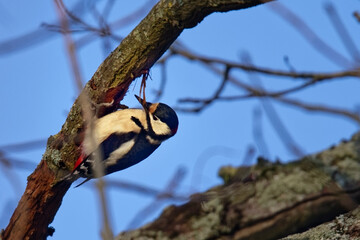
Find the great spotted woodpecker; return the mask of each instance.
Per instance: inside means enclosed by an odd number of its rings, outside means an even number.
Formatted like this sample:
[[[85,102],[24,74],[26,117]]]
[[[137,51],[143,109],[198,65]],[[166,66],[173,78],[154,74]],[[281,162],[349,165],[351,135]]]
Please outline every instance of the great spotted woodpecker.
[[[79,176],[87,179],[78,186],[95,177],[94,170],[96,166],[96,153],[100,153],[105,175],[127,168],[138,163],[146,158],[156,150],[163,141],[175,135],[178,128],[178,118],[174,110],[167,105],[162,103],[153,103],[145,102],[139,97],[134,95],[143,107],[143,109],[134,109],[132,108],[120,110],[104,116],[98,119],[94,123],[94,128],[92,132],[93,138],[86,133],[82,146],[82,154],[78,159],[74,166],[72,176]]]

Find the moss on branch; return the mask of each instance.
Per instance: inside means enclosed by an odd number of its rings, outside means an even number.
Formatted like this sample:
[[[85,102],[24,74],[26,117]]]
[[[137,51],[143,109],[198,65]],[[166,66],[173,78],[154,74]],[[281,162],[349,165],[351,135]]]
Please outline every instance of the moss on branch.
[[[225,179],[224,184],[210,189],[206,192],[193,195],[188,203],[180,206],[171,206],[165,209],[159,218],[143,227],[132,231],[121,233],[117,239],[240,239],[277,239],[293,233],[297,233],[333,219],[340,214],[355,208],[360,198],[360,180],[359,176],[360,164],[360,133],[353,135],[350,141],[344,142],[320,153],[308,156],[297,161],[286,164],[263,162],[252,167],[225,167],[218,172]]]

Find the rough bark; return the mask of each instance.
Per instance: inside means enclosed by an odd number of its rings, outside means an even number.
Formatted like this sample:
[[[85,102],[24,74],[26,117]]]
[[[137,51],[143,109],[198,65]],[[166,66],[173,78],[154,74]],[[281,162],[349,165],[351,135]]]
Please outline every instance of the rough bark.
[[[343,240],[353,240],[360,239],[360,207],[357,207],[356,209],[344,215],[337,216],[333,221],[326,223],[322,224],[307,231],[303,233],[293,235],[283,238],[283,240],[301,240],[320,239]]]
[[[247,8],[270,0],[211,0],[197,1],[185,0],[181,1],[163,0],[157,4],[143,20],[122,42],[106,59],[99,67],[91,79],[87,84],[81,94],[87,94],[94,103],[114,103],[109,107],[100,109],[99,115],[103,115],[116,109],[118,103],[124,96],[131,82],[146,70],[150,69],[153,65],[175,40],[185,28],[195,27],[203,18],[212,13]],[[69,172],[79,154],[79,141],[78,136],[83,130],[83,122],[79,97],[75,102],[60,132],[48,139],[47,148],[39,165],[29,177],[26,189],[7,227],[1,234],[1,239],[45,239],[48,233],[48,225],[52,222],[64,196],[70,186],[70,183],[58,183],[59,179]]]
[[[331,220],[340,214],[347,212],[355,208],[360,198],[360,133],[356,133],[349,142],[343,142],[336,146],[317,154],[311,155],[297,161],[285,164],[262,161],[252,167],[224,167],[218,173],[224,180],[224,184],[213,188],[203,193],[193,195],[188,203],[180,206],[170,206],[154,221],[139,229],[119,234],[118,239],[225,239],[259,239],[264,240],[285,237],[290,234],[297,233]],[[302,236],[287,239],[343,239],[334,237],[342,233],[347,234],[359,235],[359,218],[345,221],[356,222],[357,225],[342,232],[335,228],[332,232],[338,234],[332,236],[330,232],[327,238],[302,238]],[[360,209],[350,214],[354,219],[359,216]],[[334,221],[341,222],[346,217],[339,217]],[[331,224],[321,228],[332,228]],[[341,229],[343,223],[335,225]]]

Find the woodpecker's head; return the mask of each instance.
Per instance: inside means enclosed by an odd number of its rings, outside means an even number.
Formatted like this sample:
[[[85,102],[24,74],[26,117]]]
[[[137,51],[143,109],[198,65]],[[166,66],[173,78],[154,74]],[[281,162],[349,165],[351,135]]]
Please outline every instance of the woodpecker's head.
[[[177,131],[179,122],[178,119],[176,112],[170,107],[167,105],[163,103],[152,103],[148,102],[144,103],[143,99],[142,99],[136,95],[135,96],[139,102],[147,112],[149,112],[151,117],[154,122],[159,121],[159,120],[164,123],[170,128],[172,135],[175,135]]]

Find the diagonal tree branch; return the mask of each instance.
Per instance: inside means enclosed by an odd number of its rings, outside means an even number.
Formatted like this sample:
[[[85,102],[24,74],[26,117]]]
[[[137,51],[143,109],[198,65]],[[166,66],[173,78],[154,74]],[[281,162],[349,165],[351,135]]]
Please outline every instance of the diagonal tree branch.
[[[272,0],[218,0],[196,1],[188,0],[180,1],[164,0],[156,4],[150,12],[139,24],[104,61],[99,67],[80,95],[86,95],[95,103],[113,103],[99,109],[98,115],[104,115],[115,110],[125,94],[129,86],[134,79],[142,75],[143,71],[150,69],[181,33],[186,28],[193,28],[208,15],[214,12],[224,12],[232,10],[242,9],[258,5]],[[28,183],[25,191],[7,227],[1,234],[1,239],[45,239],[49,233],[48,225],[52,222],[64,196],[72,183],[58,180],[69,172],[79,154],[79,146],[81,141],[79,135],[83,130],[82,112],[79,97],[74,103],[66,120],[60,132],[48,139],[46,152],[44,153],[43,158],[36,169],[28,178]]]

